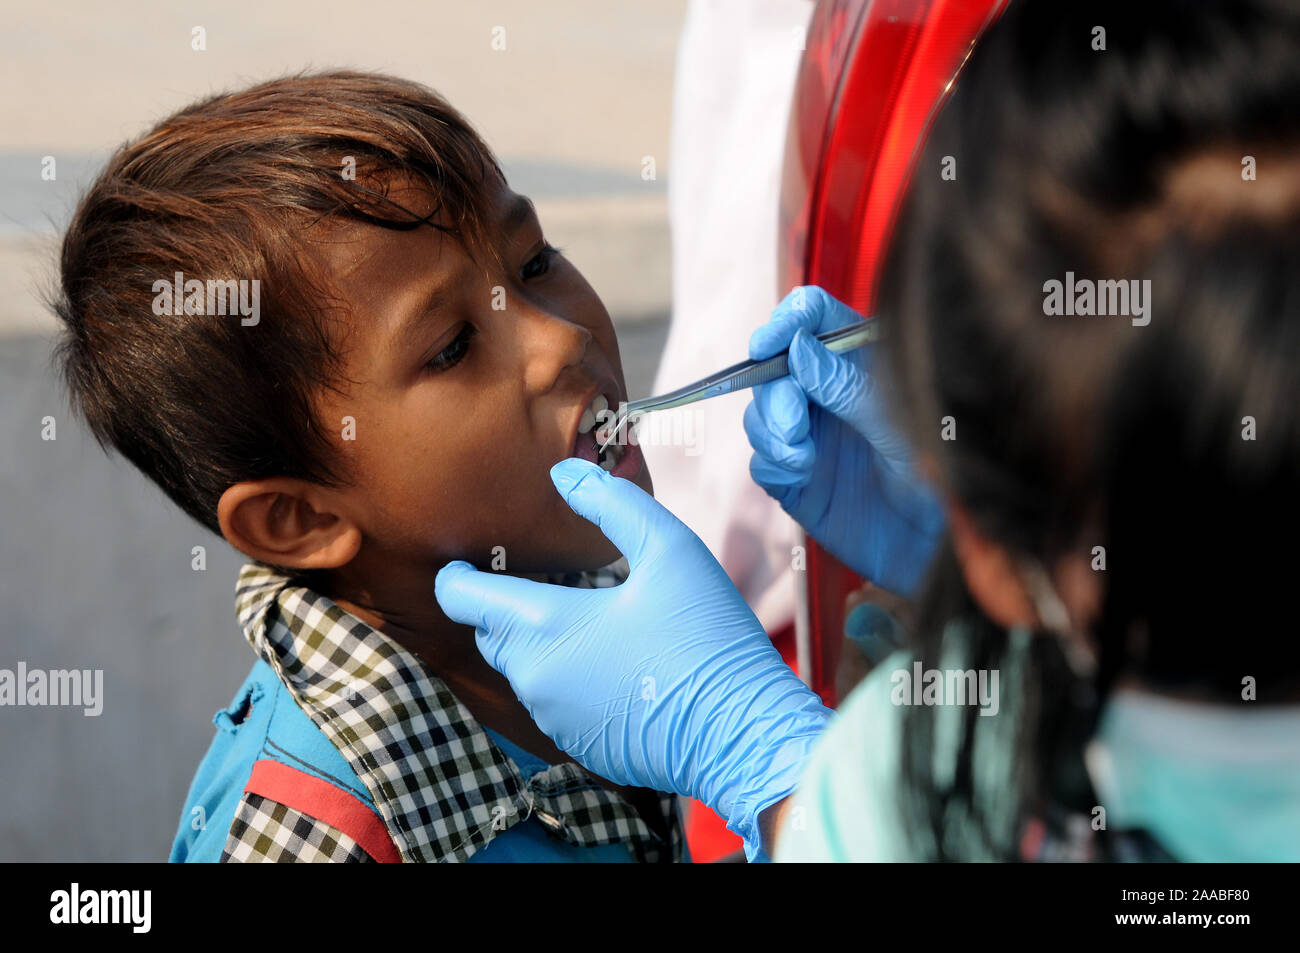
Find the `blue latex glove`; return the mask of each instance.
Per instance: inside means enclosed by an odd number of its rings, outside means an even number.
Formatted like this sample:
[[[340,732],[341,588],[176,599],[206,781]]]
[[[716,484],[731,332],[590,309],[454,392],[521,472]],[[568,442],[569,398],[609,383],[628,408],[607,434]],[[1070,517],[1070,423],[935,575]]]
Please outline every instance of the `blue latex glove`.
[[[476,643],[488,662],[505,676],[537,725],[580,764],[611,781],[695,797],[715,810],[744,841],[749,859],[766,859],[757,824],[758,813],[795,790],[804,763],[832,714],[783,661],[755,616],[708,549],[683,523],[637,486],[580,459],[566,459],[551,469],[552,480],[574,512],[595,523],[628,559],[631,573],[619,587],[577,590],[478,570],[462,560],[447,564],[436,577],[436,598],[451,619],[476,627]]]
[[[897,619],[881,606],[864,603],[855,607],[845,619],[845,634],[873,666],[881,663],[904,644],[905,638],[903,630]]]
[[[752,477],[819,543],[853,570],[883,588],[909,596],[914,595],[937,548],[945,523],[940,501],[915,470],[910,448],[891,426],[871,374],[872,346],[837,355],[816,340],[814,336],[862,319],[860,315],[816,286],[796,287],[775,309],[769,322],[752,333],[750,358],[765,359],[789,347],[790,376],[757,387],[744,415],[744,427],[754,450],[750,466]]]

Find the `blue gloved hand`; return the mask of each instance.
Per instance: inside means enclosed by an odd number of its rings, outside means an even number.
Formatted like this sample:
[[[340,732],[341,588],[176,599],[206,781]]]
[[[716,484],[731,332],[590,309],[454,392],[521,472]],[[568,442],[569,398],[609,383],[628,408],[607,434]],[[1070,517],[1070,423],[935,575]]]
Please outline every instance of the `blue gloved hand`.
[[[758,813],[795,790],[803,764],[832,714],[786,665],[751,610],[705,545],[669,511],[634,484],[579,459],[565,459],[551,469],[552,480],[574,512],[595,523],[629,560],[630,574],[620,586],[601,589],[574,589],[478,571],[462,560],[447,564],[436,577],[436,596],[445,614],[476,629],[477,646],[490,664],[503,673],[537,725],[580,764],[611,781],[691,796],[713,808],[744,841],[750,860],[764,857],[757,824]]]
[[[883,588],[909,596],[915,595],[945,528],[940,500],[914,470],[911,450],[888,422],[883,402],[872,378],[872,347],[835,355],[814,336],[862,319],[860,315],[816,286],[795,288],[775,309],[769,322],[752,333],[750,358],[763,360],[789,347],[790,376],[757,387],[744,415],[744,427],[754,450],[750,466],[752,477],[819,543],[853,570]]]

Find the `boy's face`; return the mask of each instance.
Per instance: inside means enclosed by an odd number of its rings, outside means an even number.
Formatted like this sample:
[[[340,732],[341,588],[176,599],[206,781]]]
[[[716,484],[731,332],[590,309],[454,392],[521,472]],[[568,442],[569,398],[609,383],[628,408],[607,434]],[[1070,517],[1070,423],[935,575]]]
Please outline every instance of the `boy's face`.
[[[459,242],[427,225],[403,232],[358,224],[313,244],[351,313],[345,337],[346,397],[327,391],[319,408],[354,483],[336,497],[376,555],[437,568],[449,558],[466,558],[485,569],[499,555],[510,573],[599,568],[618,557],[617,551],[595,526],[572,513],[553,486],[548,472],[557,461],[574,455],[595,459],[591,433],[578,434],[585,412],[600,394],[614,407],[628,399],[615,333],[605,306],[577,269],[548,245],[532,206],[495,176],[489,188],[490,235],[506,267],[472,260]],[[613,472],[653,491],[639,448],[629,444]],[[428,192],[406,182],[388,192],[393,201],[423,216],[433,208]],[[355,438],[345,439],[345,417],[355,418]]]

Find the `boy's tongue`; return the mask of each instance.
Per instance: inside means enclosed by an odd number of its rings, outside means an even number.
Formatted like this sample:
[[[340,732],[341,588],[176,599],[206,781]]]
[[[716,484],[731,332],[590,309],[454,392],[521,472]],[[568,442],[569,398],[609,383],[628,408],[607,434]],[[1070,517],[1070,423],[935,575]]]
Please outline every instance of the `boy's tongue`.
[[[571,453],[571,457],[576,457],[592,463],[598,463],[598,452],[595,437],[595,429],[587,433],[579,433]]]

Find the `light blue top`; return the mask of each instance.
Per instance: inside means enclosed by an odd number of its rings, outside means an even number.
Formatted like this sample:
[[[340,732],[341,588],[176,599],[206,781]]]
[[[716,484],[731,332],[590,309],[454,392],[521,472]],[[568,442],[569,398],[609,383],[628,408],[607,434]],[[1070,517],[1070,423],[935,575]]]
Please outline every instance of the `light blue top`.
[[[1128,690],[1116,693],[1108,703],[1086,758],[1109,829],[1144,827],[1167,852],[1182,861],[1300,861],[1300,707],[1256,707],[1249,701],[1237,707],[1188,703]],[[845,702],[814,753],[783,821],[774,859],[778,861],[908,861],[923,856],[905,834],[900,821],[897,792],[903,706],[895,703],[899,683],[892,673],[912,669],[912,656],[898,651],[870,673]],[[957,724],[958,709],[946,706],[938,711],[935,768],[950,767],[955,738],[949,729]],[[975,765],[996,778],[1012,751],[987,739],[976,742]]]

